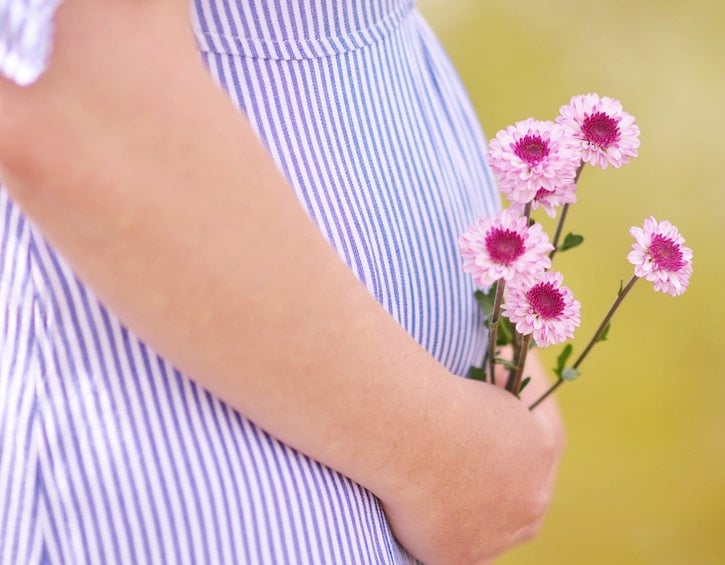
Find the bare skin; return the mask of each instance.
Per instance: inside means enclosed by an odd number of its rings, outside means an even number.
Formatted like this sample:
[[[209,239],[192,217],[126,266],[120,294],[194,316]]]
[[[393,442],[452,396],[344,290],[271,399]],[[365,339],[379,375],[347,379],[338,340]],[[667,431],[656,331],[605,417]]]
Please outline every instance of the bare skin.
[[[99,296],[132,330],[202,385],[286,443],[353,478],[380,498],[396,536],[407,549],[426,563],[482,563],[537,533],[550,500],[564,441],[561,422],[553,400],[548,400],[534,413],[501,389],[452,376],[409,337],[362,287],[312,224],[245,119],[217,87],[201,64],[188,24],[187,3],[176,0],[66,0],[56,19],[56,48],[49,71],[36,83],[23,89],[0,80],[0,176],[12,195]],[[538,369],[529,395],[545,388],[543,371]]]

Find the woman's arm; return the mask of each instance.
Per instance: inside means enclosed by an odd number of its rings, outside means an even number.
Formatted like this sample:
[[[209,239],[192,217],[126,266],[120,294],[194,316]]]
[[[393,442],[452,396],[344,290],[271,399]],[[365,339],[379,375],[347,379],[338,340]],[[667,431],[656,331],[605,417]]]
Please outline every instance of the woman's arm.
[[[55,53],[49,71],[33,86],[21,89],[3,81],[0,85],[0,173],[15,199],[109,307],[142,338],[205,387],[286,443],[353,478],[381,498],[398,538],[424,562],[472,562],[495,554],[534,532],[547,505],[560,452],[560,428],[553,404],[533,415],[506,392],[452,376],[413,341],[375,301],[341,261],[308,218],[248,124],[203,69],[190,32],[186,2],[175,0],[67,0],[58,13]]]

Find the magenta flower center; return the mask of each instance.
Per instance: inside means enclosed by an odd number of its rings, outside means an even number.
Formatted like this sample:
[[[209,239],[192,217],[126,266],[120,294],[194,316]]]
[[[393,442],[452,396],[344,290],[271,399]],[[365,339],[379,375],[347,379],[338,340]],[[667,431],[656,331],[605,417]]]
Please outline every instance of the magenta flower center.
[[[597,112],[585,118],[582,125],[582,129],[587,140],[603,148],[606,148],[619,140],[620,136],[620,132],[617,120],[602,112]]]
[[[506,265],[510,265],[524,253],[525,247],[525,243],[523,237],[516,231],[499,228],[495,228],[489,232],[486,236],[485,242],[486,248],[492,260],[497,263]]]
[[[649,248],[650,254],[655,265],[656,269],[673,272],[682,268],[684,264],[680,247],[670,239],[656,233],[652,238]]]
[[[540,188],[539,188],[535,196],[535,200],[539,201],[553,194],[555,192],[552,190],[547,190],[546,188],[542,187]]]
[[[527,300],[537,315],[545,319],[556,319],[561,315],[564,310],[565,304],[564,299],[560,291],[551,283],[538,283],[526,293]]]
[[[544,140],[538,135],[526,135],[517,142],[513,148],[515,154],[521,159],[532,166],[537,164],[548,155],[550,151],[548,142]]]

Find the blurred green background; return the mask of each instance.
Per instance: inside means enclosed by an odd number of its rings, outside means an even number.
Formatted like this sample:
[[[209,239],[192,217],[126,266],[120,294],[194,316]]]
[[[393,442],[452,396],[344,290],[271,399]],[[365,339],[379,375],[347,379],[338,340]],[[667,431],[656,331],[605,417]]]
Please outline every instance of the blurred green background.
[[[725,3],[720,0],[583,2],[575,0],[481,1],[419,0],[419,6],[447,48],[464,81],[488,135],[527,116],[552,120],[572,95],[594,92],[620,99],[625,109],[636,117],[641,130],[640,156],[622,169],[585,169],[580,181],[579,204],[571,209],[567,227],[586,236],[586,244],[557,258],[555,264],[584,307],[576,344],[580,350],[613,300],[621,279],[628,279],[633,268],[625,261],[632,239],[627,230],[650,215],[676,224],[694,252],[694,272],[688,292],[677,298],[654,292],[649,282],[640,280],[615,318],[609,341],[598,346],[583,366],[583,377],[557,392],[570,436],[555,502],[539,539],[502,557],[501,564],[724,564],[725,556],[725,382],[722,378],[725,350],[720,323],[725,317],[725,303],[720,296],[725,266],[718,248],[725,238],[722,216],[725,202],[725,69]],[[551,367],[558,348],[543,354]]]

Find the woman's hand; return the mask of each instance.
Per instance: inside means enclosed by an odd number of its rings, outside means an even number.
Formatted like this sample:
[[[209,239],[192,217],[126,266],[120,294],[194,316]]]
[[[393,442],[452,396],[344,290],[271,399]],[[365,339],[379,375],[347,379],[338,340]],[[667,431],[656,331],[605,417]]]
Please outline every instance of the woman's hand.
[[[527,365],[527,374],[533,376],[522,401],[500,388],[474,381],[459,379],[445,390],[454,389],[440,399],[440,406],[453,412],[446,417],[447,421],[466,422],[459,430],[450,430],[450,445],[430,445],[424,467],[411,470],[410,481],[383,501],[391,524],[401,543],[426,564],[447,563],[455,564],[484,563],[515,545],[531,539],[539,530],[552,497],[559,463],[565,444],[563,427],[554,398],[549,398],[533,412],[526,407],[547,388],[545,374],[535,355]],[[421,448],[425,449],[425,438],[420,438]]]

